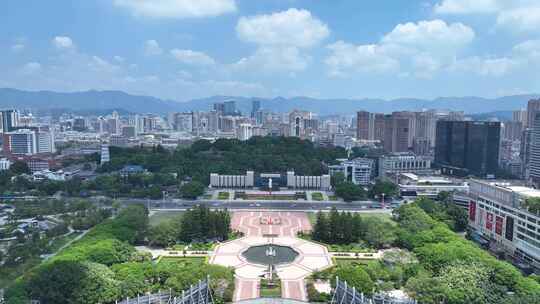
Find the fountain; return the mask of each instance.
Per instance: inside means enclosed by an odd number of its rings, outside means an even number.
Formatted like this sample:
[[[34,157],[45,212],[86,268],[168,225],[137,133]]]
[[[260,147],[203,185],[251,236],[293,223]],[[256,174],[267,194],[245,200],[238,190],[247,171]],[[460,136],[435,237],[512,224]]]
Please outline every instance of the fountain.
[[[276,252],[274,248],[270,246],[269,246],[266,251],[266,256],[270,256],[274,257],[276,256]]]
[[[242,253],[242,255],[247,261],[251,263],[256,264],[267,266],[272,265],[280,265],[292,263],[299,255],[295,250],[290,247],[272,244],[268,244],[256,246],[252,246]]]

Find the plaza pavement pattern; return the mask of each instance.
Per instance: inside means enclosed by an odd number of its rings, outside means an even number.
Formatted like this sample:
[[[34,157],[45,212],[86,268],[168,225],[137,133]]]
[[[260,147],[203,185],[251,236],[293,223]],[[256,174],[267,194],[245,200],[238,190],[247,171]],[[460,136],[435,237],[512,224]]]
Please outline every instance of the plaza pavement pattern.
[[[281,280],[282,298],[289,299],[307,301],[307,294],[304,279],[315,271],[324,269],[332,265],[332,261],[326,247],[295,237],[300,232],[309,232],[312,228],[306,214],[301,212],[272,212],[246,211],[234,213],[231,222],[231,229],[244,232],[244,237],[218,245],[210,258],[210,263],[235,268],[236,286],[233,302],[259,298],[260,277],[268,271],[266,266],[250,263],[241,254],[250,247],[271,243],[279,245],[292,247],[299,255],[291,264],[276,265],[276,271]],[[273,224],[261,224],[261,218],[272,219]],[[280,219],[281,223],[277,223],[276,219]]]

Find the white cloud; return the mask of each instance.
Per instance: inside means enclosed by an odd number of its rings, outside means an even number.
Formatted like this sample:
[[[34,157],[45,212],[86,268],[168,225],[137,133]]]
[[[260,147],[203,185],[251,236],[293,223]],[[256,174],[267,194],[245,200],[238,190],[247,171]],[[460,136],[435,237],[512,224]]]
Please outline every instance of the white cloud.
[[[382,44],[395,45],[405,48],[412,48],[416,50],[420,50],[435,53],[441,53],[454,52],[459,49],[468,44],[474,39],[475,35],[474,31],[469,27],[461,23],[448,24],[444,21],[440,20],[434,20],[430,21],[420,21],[417,23],[411,23],[399,24],[389,33],[383,37]]]
[[[297,47],[259,47],[252,56],[240,59],[234,66],[236,68],[249,70],[255,67],[260,70],[269,72],[282,71],[291,71],[295,72],[304,70],[309,64],[312,59],[308,56],[301,53]]]
[[[517,45],[513,48],[513,52],[515,53],[515,56],[520,56],[518,57],[535,60],[540,60],[540,40],[528,40],[526,41],[521,43]]]
[[[16,53],[23,51],[25,49],[25,45],[20,43],[16,43],[18,44],[15,44],[11,46],[11,50]]]
[[[113,56],[114,60],[120,63],[121,63],[125,62],[125,58],[124,58],[120,56],[114,56],[114,58]]]
[[[500,13],[497,18],[497,25],[503,27],[508,28],[514,31],[527,32],[537,32],[540,27],[540,3],[535,6],[531,7],[522,7],[510,10],[505,10]]]
[[[341,41],[339,41],[326,47],[331,50],[331,55],[325,59],[325,63],[330,69],[330,75],[335,76],[342,76],[350,72],[377,72],[379,73],[393,71],[399,68],[399,61],[385,54],[384,50],[378,45],[355,45]]]
[[[58,49],[73,49],[75,46],[71,38],[66,36],[56,36],[52,41],[53,45]]]
[[[319,44],[330,35],[330,31],[327,25],[312,15],[310,11],[302,9],[291,8],[290,10],[274,13],[240,18],[236,27],[236,31],[240,40],[253,43],[258,47],[252,55],[243,58],[231,66],[236,69],[270,72],[282,72],[295,73],[306,69],[311,61],[311,57],[308,53],[308,49]]]
[[[42,68],[41,64],[37,62],[30,62],[23,65],[23,66],[20,70],[21,73],[25,75],[30,75],[38,73]]]
[[[346,75],[352,72],[376,72],[381,73],[394,72],[401,69],[412,69],[411,74],[424,78],[430,77],[446,63],[451,62],[461,50],[471,43],[475,36],[474,30],[460,23],[448,24],[441,20],[433,20],[413,23],[398,24],[391,32],[387,34],[376,44],[355,45],[347,42],[339,41],[327,47],[332,53],[324,60],[330,71],[330,75]]]
[[[443,1],[435,5],[434,10],[436,14],[454,14],[458,15],[467,14],[491,14],[496,16],[496,23],[498,27],[507,29],[516,32],[530,32],[537,31],[540,26],[540,2],[537,0],[441,0]]]
[[[494,58],[486,57],[473,56],[455,61],[448,69],[454,72],[466,72],[475,73],[481,76],[487,76],[500,77],[505,75],[515,68],[520,64],[516,59],[507,57]]]
[[[170,52],[173,57],[178,61],[185,64],[194,65],[213,65],[216,63],[214,59],[202,52],[190,50],[173,49]]]
[[[96,56],[92,56],[89,61],[88,66],[93,70],[97,72],[114,73],[120,70],[120,67],[115,65],[100,57]]]
[[[159,44],[156,40],[147,40],[145,43],[144,48],[145,54],[149,56],[160,55],[164,52],[163,51]]]
[[[206,17],[217,16],[228,13],[235,12],[237,8],[235,0],[114,0],[114,4],[119,7],[127,9],[134,15],[138,16],[156,18],[174,18],[178,19],[187,18]]]
[[[445,0],[440,3],[435,5],[434,9],[436,13],[441,14],[463,14],[486,13],[492,13],[498,11],[500,8],[498,0]]]
[[[289,10],[268,15],[259,15],[251,17],[241,17],[236,27],[237,34],[241,40],[254,43],[260,45],[268,45],[293,46],[302,48],[311,47],[319,43],[326,38],[330,33],[328,26],[318,19],[312,16],[309,11],[292,8]]]

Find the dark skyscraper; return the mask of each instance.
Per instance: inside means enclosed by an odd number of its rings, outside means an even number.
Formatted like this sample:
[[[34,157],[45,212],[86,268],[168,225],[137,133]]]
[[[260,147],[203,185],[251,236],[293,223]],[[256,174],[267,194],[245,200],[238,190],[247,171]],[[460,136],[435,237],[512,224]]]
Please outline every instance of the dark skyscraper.
[[[235,115],[237,114],[236,109],[236,102],[234,101],[228,101],[224,102],[224,115]]]
[[[261,108],[261,102],[258,100],[253,100],[252,103],[251,118],[255,118],[257,113]]]
[[[474,174],[479,176],[494,175],[498,169],[499,157],[500,135],[501,126],[499,122],[450,121],[437,121],[436,135],[435,162],[443,168],[443,172],[454,174]]]

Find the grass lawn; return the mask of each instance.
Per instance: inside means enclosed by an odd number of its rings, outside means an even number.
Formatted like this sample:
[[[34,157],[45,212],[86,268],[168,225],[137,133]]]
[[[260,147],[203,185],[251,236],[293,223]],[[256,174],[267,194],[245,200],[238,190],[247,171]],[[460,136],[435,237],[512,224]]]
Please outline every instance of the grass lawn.
[[[163,257],[159,259],[160,264],[161,263],[163,262],[182,263],[193,263],[204,264],[205,262],[205,257]]]
[[[52,241],[51,247],[50,248],[50,252],[53,253],[57,251],[63,246],[74,239],[82,233],[83,232],[73,232],[71,234],[59,237]]]
[[[321,201],[323,200],[323,196],[322,193],[318,192],[314,192],[313,194],[312,192],[312,200],[317,201]]]
[[[330,201],[338,201],[338,197],[335,195],[330,195],[329,198]]]
[[[261,280],[260,289],[260,297],[265,298],[279,298],[282,296],[281,287],[281,283],[279,280],[275,280],[274,285],[272,286],[268,286],[268,284],[267,280],[262,279],[264,280]]]
[[[392,220],[392,215],[389,213],[360,213],[361,217],[364,218],[372,217],[376,217],[388,222],[390,224],[394,226],[398,224],[396,222]]]
[[[250,200],[297,200],[297,197],[294,195],[247,195],[247,199]]]
[[[228,200],[230,197],[230,193],[228,192],[219,192],[218,197],[219,200]]]
[[[357,253],[355,252],[362,253],[368,253],[373,252],[375,251],[360,244],[341,245],[335,244],[331,244],[333,245],[326,245],[329,251],[334,252],[352,252]]]
[[[151,226],[155,226],[161,223],[175,219],[179,217],[183,214],[183,211],[157,211],[151,215],[149,219],[149,223]]]

